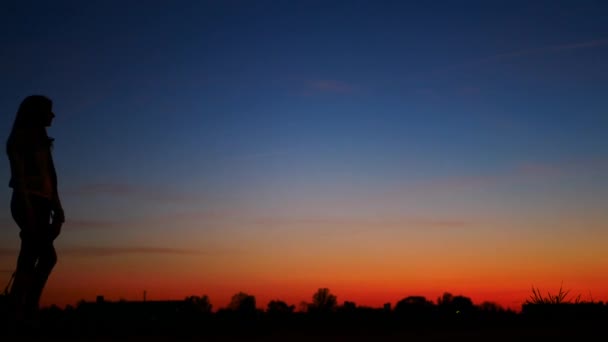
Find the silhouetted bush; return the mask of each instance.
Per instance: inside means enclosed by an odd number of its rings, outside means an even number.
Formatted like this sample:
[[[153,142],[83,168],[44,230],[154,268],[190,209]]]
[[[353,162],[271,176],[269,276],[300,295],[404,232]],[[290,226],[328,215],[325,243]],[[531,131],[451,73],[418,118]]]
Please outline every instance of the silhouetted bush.
[[[437,302],[437,306],[440,312],[443,317],[470,317],[477,311],[471,299],[467,297],[459,295],[454,297],[451,293],[446,292],[442,296],[438,298]]]
[[[312,313],[323,314],[327,314],[335,311],[337,307],[337,297],[331,293],[328,288],[319,288],[315,294],[313,294],[313,302],[309,305],[308,312]]]
[[[291,306],[284,302],[279,300],[273,300],[268,303],[266,312],[270,315],[273,316],[283,316],[288,315],[293,313],[295,309],[295,305],[291,305]]]
[[[190,314],[196,315],[207,314],[211,313],[212,309],[212,306],[209,299],[207,295],[201,297],[197,296],[190,296],[185,298],[184,312]]]
[[[230,302],[227,309],[240,313],[247,314],[255,313],[256,309],[256,301],[254,296],[248,294],[243,292],[239,292],[232,297]]]
[[[506,311],[501,306],[493,302],[485,301],[486,302],[482,302],[478,307],[478,311],[479,309],[480,313],[487,314],[495,314],[500,313]]]
[[[403,317],[409,320],[413,320],[417,321],[430,319],[436,310],[436,308],[433,302],[428,300],[422,296],[409,296],[397,302],[394,310],[395,314],[403,318]]]
[[[505,309],[492,302],[484,302],[475,307],[469,297],[455,296],[446,292],[438,299],[436,304],[422,296],[409,296],[398,301],[392,311],[388,305],[382,308],[362,307],[351,301],[346,301],[341,305],[337,306],[337,297],[326,288],[322,288],[313,294],[313,303],[305,303],[306,312],[294,312],[295,306],[279,300],[270,301],[265,312],[257,309],[255,297],[243,292],[236,293],[228,306],[213,313],[208,296],[190,296],[181,301],[149,301],[139,302],[119,301],[115,302],[105,301],[101,298],[96,302],[81,302],[76,308],[69,306],[64,309],[52,306],[42,310],[41,317],[45,331],[50,334],[70,334],[80,336],[109,336],[126,333],[133,334],[174,334],[203,336],[214,335],[263,336],[277,332],[312,336],[328,333],[366,334],[400,332],[417,332],[430,330],[493,328],[530,327],[554,327],[571,326],[579,328],[602,325],[608,318],[608,307],[602,302],[570,304],[523,304],[521,314]]]

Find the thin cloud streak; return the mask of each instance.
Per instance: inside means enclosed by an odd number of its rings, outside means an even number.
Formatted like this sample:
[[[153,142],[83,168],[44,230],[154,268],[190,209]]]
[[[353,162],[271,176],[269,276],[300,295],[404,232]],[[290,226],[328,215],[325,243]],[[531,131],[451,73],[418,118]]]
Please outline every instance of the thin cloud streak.
[[[501,53],[491,56],[466,63],[463,64],[467,65],[474,65],[493,62],[505,59],[507,59],[528,56],[549,53],[555,53],[563,51],[596,48],[608,45],[608,38],[601,39],[597,39],[583,42],[553,45],[549,45],[526,49],[517,50]]]
[[[522,56],[545,53],[579,49],[599,47],[608,45],[608,38],[606,39],[599,39],[590,41],[574,43],[545,46],[535,48],[518,50],[499,54],[489,57],[488,60],[489,60],[518,57]]]
[[[207,256],[223,254],[229,254],[233,255],[243,252],[238,250],[206,249],[205,251],[194,249],[167,247],[143,246],[134,246],[130,247],[118,246],[91,246],[75,245],[58,248],[58,252],[61,256],[76,257],[105,257],[131,255],[164,255],[187,256]],[[0,248],[0,257],[14,257],[18,255],[19,250],[15,248]]]
[[[442,74],[448,70],[457,69],[463,67],[475,67],[482,64],[495,62],[539,54],[545,54],[558,53],[564,51],[595,48],[608,46],[608,38],[602,38],[581,42],[568,43],[553,45],[548,45],[532,48],[509,51],[475,59],[462,61],[462,62],[437,68],[428,72],[430,75]]]
[[[396,187],[383,193],[383,196],[387,196],[392,197],[407,194],[437,192],[452,192],[465,189],[480,188],[491,186],[505,182],[519,182],[554,179],[566,176],[572,174],[579,174],[584,170],[601,170],[608,169],[608,158],[600,156],[592,158],[575,158],[552,162],[544,161],[529,161],[521,162],[503,170],[492,174],[487,174],[468,176],[452,177],[448,177],[437,179],[431,179]]]
[[[523,175],[534,177],[554,177],[559,176],[565,173],[565,167],[553,164],[543,163],[535,163],[523,163],[517,167],[517,171]]]
[[[2,216],[1,218],[0,216],[0,227],[4,226],[15,225],[16,227],[16,224],[12,218],[6,216]]]
[[[0,248],[0,257],[15,257],[18,255],[19,251],[18,249],[12,248]]]
[[[269,227],[299,225],[325,226],[327,225],[343,227],[357,227],[376,228],[405,228],[413,226],[431,228],[460,228],[469,226],[477,222],[475,220],[455,218],[453,219],[448,218],[444,219],[440,218],[421,218],[413,217],[382,220],[349,218],[308,217],[310,218],[300,217],[291,218],[289,217],[264,217],[251,220],[254,224]]]
[[[187,249],[164,247],[108,247],[86,246],[78,246],[74,247],[61,248],[61,254],[66,256],[89,257],[89,256],[98,257],[123,255],[138,254],[156,254],[179,255],[195,255],[204,254],[203,252],[195,250]]]
[[[137,185],[122,183],[96,183],[92,184],[86,184],[79,187],[71,188],[64,191],[64,195],[73,196],[91,197],[92,196],[103,196],[103,195],[119,197],[133,197],[145,200],[159,201],[168,202],[190,202],[197,199],[197,197],[193,195],[174,191],[166,189],[155,190],[145,187]]]
[[[235,217],[235,213],[225,212],[211,212],[203,210],[198,211],[184,212],[180,212],[172,214],[156,215],[152,215],[136,219],[131,219],[120,221],[121,222],[94,218],[91,217],[83,219],[67,219],[64,227],[68,229],[89,230],[120,228],[138,226],[144,226],[154,224],[173,224],[181,222],[190,222],[194,221],[201,222],[214,222],[230,220]]]
[[[104,229],[116,227],[123,226],[127,223],[120,223],[112,221],[91,219],[68,219],[63,226],[70,228],[76,228],[80,230],[85,229],[87,230],[92,229]]]

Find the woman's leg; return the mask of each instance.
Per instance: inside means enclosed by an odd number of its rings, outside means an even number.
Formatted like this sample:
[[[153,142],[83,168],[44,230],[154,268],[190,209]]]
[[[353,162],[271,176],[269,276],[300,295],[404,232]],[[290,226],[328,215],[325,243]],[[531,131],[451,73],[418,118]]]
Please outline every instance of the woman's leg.
[[[16,312],[16,317],[19,321],[25,319],[27,315],[32,313],[32,309],[33,302],[37,303],[38,292],[37,288],[41,282],[43,287],[50,270],[56,261],[56,257],[54,249],[51,241],[49,249],[45,232],[47,233],[50,215],[50,201],[34,196],[30,196],[29,201],[31,206],[32,212],[28,213],[25,207],[23,198],[18,195],[14,194],[11,203],[11,210],[14,219],[21,229],[20,235],[21,239],[21,248],[17,263],[17,268],[14,281],[11,290],[11,296],[14,300]],[[47,272],[46,276],[39,276],[38,265],[42,254],[45,254],[45,261],[41,264],[43,273]],[[26,222],[32,222],[35,226],[29,227]],[[27,219],[28,214],[33,214],[34,217]],[[44,278],[44,281],[39,279]]]
[[[52,241],[44,241],[40,247],[39,245],[39,258],[34,270],[31,286],[31,290],[27,299],[28,303],[27,302],[28,309],[35,314],[39,309],[40,298],[49,276],[53,269],[57,261],[57,256]]]
[[[20,253],[18,258],[14,281],[11,287],[10,294],[13,301],[15,312],[15,318],[18,320],[23,320],[26,316],[28,296],[33,283],[35,266],[38,257],[35,242],[30,239],[22,239]]]
[[[28,214],[25,205],[25,199],[17,193],[13,193],[11,204],[11,211],[13,218],[21,230],[20,234],[21,240],[21,246],[18,258],[14,281],[10,290],[10,295],[12,299],[15,311],[15,318],[23,321],[25,313],[26,297],[32,282],[34,269],[38,258],[36,251],[35,240],[31,232],[31,228],[26,226],[28,220],[27,216]]]

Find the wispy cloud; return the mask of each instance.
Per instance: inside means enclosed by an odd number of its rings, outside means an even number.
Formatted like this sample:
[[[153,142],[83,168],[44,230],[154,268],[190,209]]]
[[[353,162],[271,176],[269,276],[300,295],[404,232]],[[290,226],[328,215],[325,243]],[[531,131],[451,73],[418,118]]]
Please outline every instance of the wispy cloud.
[[[128,247],[103,246],[69,246],[60,248],[60,254],[68,256],[108,256],[134,254],[162,254],[185,255],[193,255],[204,254],[204,252],[196,250],[179,248],[165,247],[136,246]],[[15,248],[0,248],[0,256],[15,256],[20,252]]]
[[[327,226],[348,228],[357,227],[358,229],[383,228],[394,229],[411,227],[438,228],[460,228],[470,226],[476,222],[470,219],[456,218],[440,218],[418,217],[406,217],[390,219],[349,218],[315,217],[263,217],[261,218],[252,219],[252,223],[270,228],[296,225],[319,226]]]
[[[187,256],[206,255],[231,254],[240,253],[237,250],[214,248],[202,250],[185,248],[171,247],[145,246],[98,246],[73,245],[57,248],[58,252],[61,256],[78,257],[105,257],[129,255],[166,255]],[[16,248],[9,248],[5,247],[0,249],[0,257],[16,257],[20,251]]]
[[[565,158],[560,160],[552,161],[529,161],[520,163],[513,167],[511,174],[537,178],[558,177],[570,174],[580,174],[587,170],[593,170],[598,171],[608,169],[608,156],[596,155],[598,156],[592,156]]]
[[[19,252],[18,249],[14,248],[12,248],[0,247],[0,257],[13,257],[17,256]]]
[[[124,197],[134,197],[139,199],[156,201],[173,202],[189,202],[197,199],[197,197],[191,194],[178,192],[173,190],[154,187],[146,187],[141,185],[137,185],[124,183],[94,183],[66,189],[63,193],[64,195],[90,197],[103,195],[107,196]]]
[[[527,162],[521,164],[517,166],[514,172],[525,176],[540,177],[553,177],[561,175],[566,171],[566,167],[563,165],[553,164],[547,163],[531,162]]]
[[[201,251],[188,249],[165,247],[144,247],[140,246],[128,247],[116,247],[112,246],[110,247],[88,246],[72,246],[72,247],[61,248],[61,254],[67,256],[90,257],[88,256],[97,257],[136,254],[156,254],[179,255],[194,255],[205,254]]]
[[[530,48],[507,51],[483,57],[475,58],[437,68],[428,72],[430,75],[443,75],[447,70],[458,69],[464,67],[476,67],[483,64],[496,62],[529,56],[543,54],[551,54],[566,51],[585,49],[598,48],[608,46],[608,38],[600,38],[591,40],[579,42],[573,42],[549,45],[544,45]],[[427,72],[423,72],[425,75]]]
[[[156,224],[175,224],[185,222],[196,222],[200,224],[212,222],[228,221],[235,218],[236,214],[230,211],[212,211],[201,209],[200,210],[184,211],[161,214],[151,214],[147,216],[136,218],[132,218],[119,221],[113,221],[95,217],[80,218],[72,219],[68,217],[65,223],[65,228],[79,230],[102,230],[137,226],[144,227]]]
[[[112,221],[92,219],[68,219],[65,224],[66,227],[75,228],[80,230],[99,229],[104,229],[111,228],[124,225],[124,223],[121,223]]]
[[[608,45],[608,38],[603,39],[599,39],[582,42],[569,43],[553,45],[542,46],[534,48],[524,49],[511,51],[503,53],[488,57],[487,60],[494,60],[501,59],[512,58],[530,55],[547,53],[571,50],[591,48],[606,46]]]
[[[13,225],[14,223],[13,219],[7,216],[0,216],[0,226],[2,226]]]
[[[558,179],[565,176],[583,174],[585,170],[603,170],[608,169],[608,158],[599,156],[588,158],[576,158],[551,161],[536,160],[518,162],[510,166],[492,173],[479,174],[475,175],[451,176],[431,179],[427,179],[401,186],[397,186],[383,193],[382,196],[397,197],[407,194],[409,195],[435,193],[444,193],[472,189],[479,189],[492,186],[503,183],[524,182],[540,182],[551,179]]]

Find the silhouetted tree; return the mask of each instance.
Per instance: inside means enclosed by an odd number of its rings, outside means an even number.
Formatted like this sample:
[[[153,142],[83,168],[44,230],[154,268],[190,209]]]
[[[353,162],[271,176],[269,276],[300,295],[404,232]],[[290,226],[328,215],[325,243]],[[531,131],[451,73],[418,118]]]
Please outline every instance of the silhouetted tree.
[[[245,314],[256,313],[256,301],[254,296],[248,294],[243,292],[239,292],[233,296],[229,305],[228,304],[228,309],[234,311]]]
[[[424,296],[409,296],[405,298],[396,303],[395,310],[397,310],[402,307],[406,306],[421,307],[429,306],[433,306],[432,302],[427,300]]]
[[[321,313],[333,312],[337,307],[337,297],[331,293],[328,288],[319,288],[313,296],[313,302],[309,306],[309,311]]]
[[[471,299],[467,297],[463,296],[455,296],[452,302],[457,313],[458,312],[467,313],[472,312],[475,308]]]
[[[308,312],[309,308],[310,308],[311,304],[305,301],[301,301],[299,304],[299,311],[302,312]]]
[[[440,306],[447,304],[452,302],[453,296],[451,293],[447,292],[446,292],[440,297],[438,297],[437,301],[437,305]]]
[[[501,306],[493,302],[485,301],[486,302],[482,302],[479,306],[479,310],[483,312],[484,313],[496,313],[503,312],[504,310]]]
[[[471,299],[467,297],[459,295],[460,296],[454,296],[450,293],[445,292],[442,297],[438,298],[438,306],[442,312],[450,314],[468,314],[472,313],[475,309]]]
[[[274,316],[285,315],[293,313],[295,309],[295,305],[289,305],[286,303],[282,301],[278,300],[273,300],[268,303],[267,308],[267,313]]]
[[[344,301],[344,302],[341,308],[344,311],[351,312],[356,310],[357,308],[357,306],[355,302],[348,301]]]
[[[396,303],[394,311],[396,315],[408,321],[414,321],[418,322],[422,321],[426,321],[432,318],[432,317],[436,311],[436,308],[432,301],[427,300],[424,296],[410,296],[400,300]]]
[[[207,295],[200,296],[202,297],[196,296],[190,296],[185,298],[186,306],[189,313],[198,314],[204,314],[212,312],[212,306],[209,299]]]
[[[409,296],[397,302],[395,306],[395,312],[399,314],[427,314],[431,312],[434,306],[433,302],[429,301],[423,296]]]

